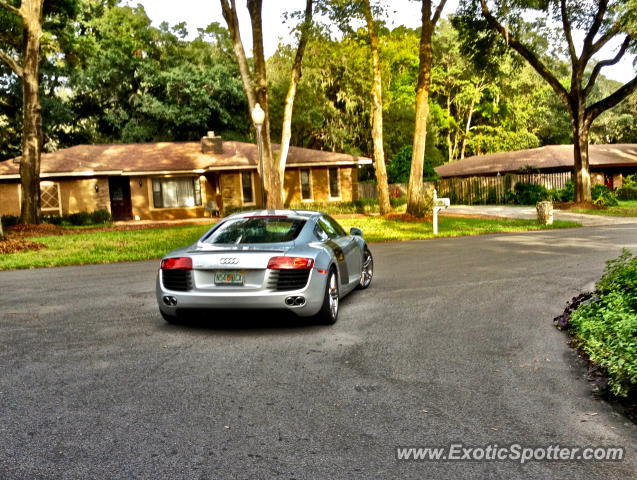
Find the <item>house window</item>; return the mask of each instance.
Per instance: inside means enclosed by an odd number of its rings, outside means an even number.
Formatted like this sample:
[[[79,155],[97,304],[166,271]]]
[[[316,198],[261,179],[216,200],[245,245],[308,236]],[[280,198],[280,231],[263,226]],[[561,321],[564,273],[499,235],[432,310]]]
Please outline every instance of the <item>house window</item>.
[[[329,186],[329,194],[330,198],[340,198],[341,194],[340,195],[339,168],[328,168]]]
[[[245,171],[241,173],[242,195],[243,200],[243,204],[254,204],[253,176],[251,171]]]
[[[202,205],[201,187],[198,177],[174,177],[170,178],[157,178],[153,179],[153,202],[155,208],[165,208],[192,207]]]
[[[311,174],[310,169],[300,169],[301,196],[302,200],[312,200],[312,195]]]
[[[43,213],[62,215],[60,197],[60,187],[58,183],[50,182],[40,182],[41,198],[41,209]]]

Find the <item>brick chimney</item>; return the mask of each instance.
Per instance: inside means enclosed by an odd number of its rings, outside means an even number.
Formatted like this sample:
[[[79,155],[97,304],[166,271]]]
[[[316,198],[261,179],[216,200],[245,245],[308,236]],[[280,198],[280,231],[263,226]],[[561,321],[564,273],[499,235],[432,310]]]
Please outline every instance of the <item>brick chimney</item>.
[[[221,136],[215,136],[215,133],[213,131],[209,131],[206,136],[201,138],[201,149],[202,153],[206,153],[223,154],[223,142]]]

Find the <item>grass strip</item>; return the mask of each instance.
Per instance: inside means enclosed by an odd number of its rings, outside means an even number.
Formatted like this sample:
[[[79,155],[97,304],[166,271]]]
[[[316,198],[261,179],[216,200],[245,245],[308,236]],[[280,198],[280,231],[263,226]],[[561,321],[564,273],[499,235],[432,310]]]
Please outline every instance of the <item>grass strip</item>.
[[[196,225],[121,231],[108,231],[33,237],[28,240],[44,244],[46,248],[36,251],[26,251],[0,255],[0,270],[20,269],[146,260],[160,258],[171,250],[194,242],[211,226],[207,225]],[[339,221],[347,231],[353,226],[362,229],[367,240],[371,242],[398,241],[433,238],[431,222],[408,222],[373,216],[362,216],[339,217]],[[441,217],[439,221],[439,237],[449,237],[507,232],[520,232],[547,228],[538,224],[535,220],[522,220],[504,219],[500,220],[453,217]],[[576,223],[559,221],[549,228],[563,228],[580,226]]]
[[[602,209],[575,209],[569,211],[571,212],[588,214],[614,216],[631,217],[637,217],[637,200],[619,200],[619,206],[609,207]]]

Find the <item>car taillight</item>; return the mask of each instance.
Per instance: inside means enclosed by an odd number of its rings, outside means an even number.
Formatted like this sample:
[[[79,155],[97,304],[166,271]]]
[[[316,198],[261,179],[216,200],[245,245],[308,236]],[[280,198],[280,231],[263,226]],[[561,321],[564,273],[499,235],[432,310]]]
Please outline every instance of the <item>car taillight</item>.
[[[314,264],[314,260],[312,258],[298,257],[292,257],[280,256],[278,257],[272,257],[269,261],[267,268],[275,270],[296,269],[308,270],[312,268]]]
[[[172,258],[168,258],[161,261],[161,270],[192,270],[193,265],[192,263],[192,259],[188,257],[176,257]]]

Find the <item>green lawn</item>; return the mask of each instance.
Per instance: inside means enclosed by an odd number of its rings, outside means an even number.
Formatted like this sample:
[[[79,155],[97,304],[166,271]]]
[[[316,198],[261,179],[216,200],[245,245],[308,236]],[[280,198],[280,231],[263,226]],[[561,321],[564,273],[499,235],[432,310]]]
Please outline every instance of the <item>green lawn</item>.
[[[572,212],[581,213],[601,215],[620,216],[631,217],[637,216],[637,200],[619,200],[619,206],[613,207],[609,207],[605,209],[575,209],[571,210]]]
[[[28,239],[45,244],[46,248],[36,251],[26,251],[0,256],[0,270],[26,268],[105,263],[142,260],[159,258],[172,249],[194,242],[208,229],[210,225],[198,225],[123,231],[111,231],[36,237]]]
[[[113,231],[82,233],[54,236],[33,237],[29,240],[45,244],[47,248],[37,251],[26,251],[0,256],[0,270],[118,262],[154,259],[159,258],[172,249],[194,242],[208,229],[210,225],[196,225],[124,231]],[[340,223],[348,230],[354,226],[362,229],[367,240],[371,242],[433,238],[431,223],[415,223],[390,220],[378,217],[357,217],[339,217]],[[440,236],[457,236],[504,232],[515,232],[541,229],[537,222],[529,220],[493,220],[451,217],[441,217],[439,224]],[[580,225],[573,222],[557,222],[552,228],[563,228]]]
[[[581,225],[575,222],[557,221],[553,225],[548,227],[539,225],[536,220],[496,219],[489,219],[454,217],[448,217],[440,216],[438,225],[439,237],[454,237],[506,232],[519,232],[546,229],[575,227]],[[398,241],[433,238],[432,222],[405,222],[397,220],[390,220],[378,217],[366,217],[350,218],[342,217],[338,220],[346,230],[355,227],[362,229],[366,240],[371,242]]]

